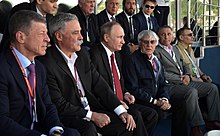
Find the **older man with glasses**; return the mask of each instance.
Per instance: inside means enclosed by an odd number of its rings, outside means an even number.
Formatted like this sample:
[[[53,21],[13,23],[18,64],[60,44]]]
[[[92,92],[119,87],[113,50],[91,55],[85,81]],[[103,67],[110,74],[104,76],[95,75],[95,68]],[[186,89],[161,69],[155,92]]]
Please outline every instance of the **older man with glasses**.
[[[137,26],[136,30],[137,28],[138,33],[142,31],[143,30],[151,30],[157,33],[157,32],[159,28],[159,27],[158,23],[156,19],[152,14],[154,10],[156,5],[157,5],[156,0],[143,0],[142,7],[140,11],[140,12],[133,16],[133,18],[137,25],[136,28]]]
[[[172,111],[173,115],[172,116],[172,128],[171,130],[172,136],[187,136],[187,124],[186,117],[185,100],[176,100],[169,96],[168,90],[172,89],[166,83],[165,79],[163,66],[161,64],[159,59],[153,54],[156,47],[159,39],[155,32],[148,30],[144,30],[138,34],[138,41],[140,48],[132,54],[129,60],[125,64],[124,69],[124,73],[125,85],[126,89],[130,91],[131,94],[135,96],[137,104],[140,104],[152,107],[152,108],[156,109],[162,119],[163,111]]]

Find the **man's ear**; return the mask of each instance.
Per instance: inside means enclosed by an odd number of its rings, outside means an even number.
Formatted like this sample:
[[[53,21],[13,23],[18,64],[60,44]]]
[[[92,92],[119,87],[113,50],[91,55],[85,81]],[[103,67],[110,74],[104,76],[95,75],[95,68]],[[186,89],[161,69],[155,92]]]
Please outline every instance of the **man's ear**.
[[[25,41],[26,37],[25,33],[24,33],[20,31],[16,32],[16,38],[17,42],[23,44]]]
[[[182,42],[183,39],[183,35],[180,35],[179,38]]]
[[[57,41],[62,41],[62,39],[63,37],[61,32],[55,32],[55,37]]]
[[[109,41],[109,35],[108,34],[104,34],[104,41],[107,42]]]
[[[37,4],[41,4],[44,3],[42,2],[46,0],[37,0],[36,0]]]

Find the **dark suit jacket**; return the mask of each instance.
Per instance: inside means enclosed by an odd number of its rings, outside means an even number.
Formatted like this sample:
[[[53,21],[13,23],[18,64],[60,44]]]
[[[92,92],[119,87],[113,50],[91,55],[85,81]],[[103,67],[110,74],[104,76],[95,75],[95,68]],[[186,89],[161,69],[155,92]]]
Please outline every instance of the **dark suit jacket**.
[[[106,9],[102,10],[100,13],[97,14],[97,18],[98,18],[98,24],[99,24],[99,28],[101,28],[102,25],[105,24],[105,23],[110,21],[107,15]],[[101,29],[100,30],[101,30]]]
[[[125,82],[125,86],[135,97],[138,100],[149,103],[151,98],[152,97],[158,99],[156,98],[160,98],[164,97],[169,99],[169,95],[168,95],[166,86],[164,74],[162,65],[159,71],[158,79],[156,81],[151,63],[148,60],[148,56],[142,53],[141,53],[140,49],[139,49],[132,54],[131,57],[124,68],[125,72],[124,76]]]
[[[47,70],[47,81],[49,88],[50,93],[52,100],[56,105],[61,118],[68,117],[73,117],[84,118],[88,112],[83,107],[80,101],[80,98],[78,92],[76,84],[75,86],[74,78],[68,66],[63,57],[56,47],[52,45],[47,51],[47,55],[40,59],[44,64]],[[116,107],[120,105],[120,102],[114,94],[113,94],[111,89],[100,75],[95,69],[90,60],[88,52],[82,49],[77,53],[78,57],[75,65],[81,81],[85,91],[85,96],[87,97],[90,107],[92,111],[103,110],[112,112]]]
[[[125,35],[124,37],[125,43],[129,43],[129,42],[137,44],[137,39],[131,39],[130,34],[129,22],[126,15],[125,14],[123,10],[122,12],[117,15],[116,18],[117,22],[121,25],[124,30]],[[138,35],[137,29],[135,28],[137,28],[136,23],[137,22],[133,21],[134,36],[137,35]]]
[[[19,136],[17,135],[28,136],[32,135],[35,136],[39,136],[41,133],[35,130],[30,130],[31,122],[32,122],[30,114],[29,107],[28,89],[25,82],[23,75],[11,51],[12,50],[8,50],[3,54],[1,54],[0,59],[0,64],[1,68],[0,75],[0,105],[1,103],[0,110],[0,127],[1,135],[6,136]],[[41,65],[37,59],[35,65],[36,73],[36,92],[37,112],[39,123],[37,123],[40,128],[45,130],[48,133],[51,128],[55,126],[62,126],[59,121],[58,115],[55,107],[52,103],[48,92],[48,88],[46,84],[46,78],[44,69],[42,63]]]
[[[114,91],[114,88],[112,74],[111,68],[108,59],[107,54],[103,46],[103,45],[99,44],[101,45],[96,46],[90,50],[91,59],[94,65],[97,70],[107,82]],[[119,53],[117,52],[115,52],[115,59],[120,72],[120,84],[121,82],[122,91],[126,92],[124,86],[124,80],[122,74],[122,61]]]
[[[179,68],[178,70],[178,66],[179,65],[181,70],[182,70],[183,74],[190,74],[190,70],[188,66],[182,59],[180,55],[180,53],[176,47],[177,46],[173,46],[173,51],[175,54],[177,62],[177,64],[173,59],[168,52],[159,45],[158,45],[155,50],[154,54],[159,58],[161,63],[163,64],[165,71],[165,76],[169,83],[179,84],[182,83],[181,80],[181,74]]]
[[[1,52],[9,47],[10,41],[9,43],[10,34],[9,36],[8,26],[9,20],[12,15],[16,12],[22,10],[31,10],[37,12],[36,5],[35,3],[31,3],[23,2],[25,3],[21,3],[13,7],[10,13],[9,18],[7,21],[6,26],[3,37],[1,43],[0,48],[0,52]],[[50,20],[53,16],[49,14],[47,14],[46,17],[47,22],[51,21]],[[49,28],[48,25],[47,28]]]
[[[67,12],[74,14],[78,17],[78,18],[81,28],[81,33],[83,37],[83,45],[90,47],[96,43],[98,43],[100,38],[99,35],[99,28],[97,18],[95,14],[90,14],[88,18],[88,30],[87,29],[86,18],[83,12],[79,6],[80,5],[78,5],[74,7]],[[87,31],[88,31],[89,37],[90,38],[88,41],[87,36]]]
[[[136,27],[138,33],[139,33],[144,30],[146,30],[148,26],[147,25],[147,21],[145,16],[143,12],[141,10],[140,12],[134,15],[133,18],[135,21],[137,25],[137,29]],[[155,17],[151,15],[150,18],[152,22],[153,27],[152,31],[156,32],[157,33],[159,29],[159,26]],[[136,36],[137,38],[137,35]]]

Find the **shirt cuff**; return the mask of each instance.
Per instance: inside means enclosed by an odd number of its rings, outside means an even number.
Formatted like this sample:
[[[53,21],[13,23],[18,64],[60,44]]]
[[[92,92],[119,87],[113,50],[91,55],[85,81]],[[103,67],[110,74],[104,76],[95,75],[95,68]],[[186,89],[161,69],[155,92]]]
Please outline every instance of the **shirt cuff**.
[[[49,132],[50,136],[55,130],[60,130],[62,134],[64,131],[64,129],[63,128],[59,126],[54,126],[56,127],[51,128]]]
[[[166,101],[169,102],[169,100],[167,98],[163,97],[161,99]]]
[[[151,96],[150,101],[151,104],[153,102],[153,98]]]
[[[128,111],[122,106],[124,105],[120,105],[114,109],[114,111],[118,116],[123,113]]]
[[[85,118],[84,119],[88,121],[90,121],[92,116],[92,111],[89,110],[87,113]]]

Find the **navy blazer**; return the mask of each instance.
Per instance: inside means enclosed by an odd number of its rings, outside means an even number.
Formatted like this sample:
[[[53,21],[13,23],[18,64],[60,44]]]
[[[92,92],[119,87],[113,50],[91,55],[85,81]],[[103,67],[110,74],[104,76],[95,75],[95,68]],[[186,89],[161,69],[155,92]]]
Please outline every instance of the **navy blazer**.
[[[83,42],[82,46],[86,46],[90,47],[99,42],[100,37],[99,32],[99,28],[97,18],[95,14],[93,13],[88,16],[88,30],[87,29],[86,18],[83,12],[79,6],[80,5],[78,5],[74,7],[67,12],[74,14],[78,17],[78,18],[81,28],[81,33],[83,37]],[[87,31],[88,31],[89,39],[87,39]]]
[[[45,65],[47,72],[47,81],[49,88],[50,94],[53,102],[55,103],[61,118],[69,117],[84,118],[88,112],[83,107],[80,100],[80,96],[76,85],[75,80],[66,62],[61,54],[54,45],[47,49],[47,54],[41,58],[41,62]],[[92,64],[88,52],[83,48],[77,53],[78,57],[75,63],[76,68],[78,73],[83,87],[91,109],[93,111],[108,111],[112,112],[116,107],[120,105],[120,101],[117,98],[112,92],[111,88],[107,84],[101,76],[96,70]]]
[[[147,23],[146,17],[145,16],[143,12],[144,11],[140,11],[140,12],[134,15],[133,18],[136,22],[137,26],[137,28],[136,28],[139,34],[141,31],[148,29],[146,28],[148,28]],[[151,15],[150,18],[152,22],[153,27],[152,32],[153,30],[156,34],[158,32],[159,28],[159,26],[155,17]],[[137,35],[136,36],[137,38]]]
[[[125,71],[124,76],[125,82],[125,86],[130,92],[130,93],[134,95],[136,99],[141,101],[144,102],[150,102],[151,97],[156,98],[160,98],[164,97],[169,99],[169,94],[168,96],[165,80],[163,67],[161,65],[161,70],[160,68],[159,72],[157,80],[156,81],[151,63],[151,62],[148,61],[148,56],[142,53],[141,53],[140,49],[139,49],[132,54],[128,62],[126,62],[126,66],[124,67],[123,67]]]
[[[0,127],[1,135],[6,136],[19,136],[17,135],[26,136],[39,136],[43,132],[36,128],[36,130],[30,130],[30,128],[32,121],[29,109],[29,104],[28,89],[26,84],[22,73],[18,64],[15,59],[10,49],[1,54],[0,59],[0,64],[1,68],[0,75],[0,106]],[[59,120],[56,108],[52,103],[48,92],[48,88],[46,82],[46,74],[42,65],[36,59],[35,63],[36,75],[36,100],[37,108],[38,122],[36,126],[41,126],[39,127],[48,133],[51,128],[55,126],[62,126]]]

